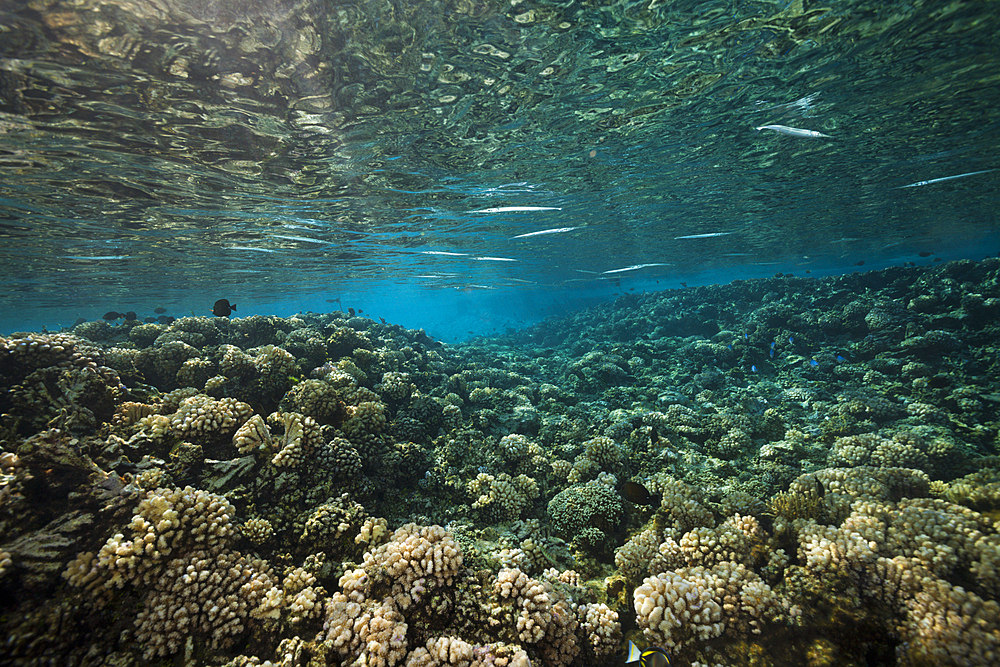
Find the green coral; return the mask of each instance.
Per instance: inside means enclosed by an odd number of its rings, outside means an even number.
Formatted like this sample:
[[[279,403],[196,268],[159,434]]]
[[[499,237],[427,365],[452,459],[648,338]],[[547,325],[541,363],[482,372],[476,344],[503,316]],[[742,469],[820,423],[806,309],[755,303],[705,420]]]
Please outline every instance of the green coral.
[[[605,484],[595,481],[570,487],[556,494],[548,504],[548,514],[555,530],[563,539],[572,540],[582,536],[589,545],[596,541],[594,531],[588,531],[584,534],[585,529],[598,529],[605,537],[617,530],[624,515],[623,505],[617,493]]]

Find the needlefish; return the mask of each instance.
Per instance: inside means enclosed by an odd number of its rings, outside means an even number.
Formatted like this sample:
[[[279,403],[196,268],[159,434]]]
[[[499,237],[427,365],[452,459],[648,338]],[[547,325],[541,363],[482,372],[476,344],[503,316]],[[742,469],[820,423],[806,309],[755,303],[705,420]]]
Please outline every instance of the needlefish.
[[[496,213],[519,212],[552,211],[562,211],[561,207],[527,206],[506,206],[504,207],[495,207],[487,208],[471,211],[471,213]]]
[[[576,227],[565,227],[561,228],[555,228],[542,230],[523,234],[511,237],[513,239],[527,238],[532,237],[551,234],[565,233],[579,229]]]
[[[803,138],[833,138],[830,136],[817,131],[797,128],[781,125],[772,124],[756,127],[756,131],[765,130],[771,130],[781,134]]]
[[[674,240],[691,239],[697,239],[715,237],[723,236],[732,234],[732,232],[716,232],[712,233],[708,233],[688,235],[684,236],[674,237]]]
[[[899,186],[895,189],[901,189],[906,188],[923,186],[965,177],[983,174],[993,172],[998,170],[997,168],[971,172],[955,175],[937,178],[913,183],[902,186]]]

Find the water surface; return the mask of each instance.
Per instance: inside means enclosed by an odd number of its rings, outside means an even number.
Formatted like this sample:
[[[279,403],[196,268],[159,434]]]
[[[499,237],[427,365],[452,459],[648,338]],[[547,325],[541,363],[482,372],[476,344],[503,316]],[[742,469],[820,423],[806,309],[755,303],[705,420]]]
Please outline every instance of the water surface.
[[[577,302],[627,291],[780,272],[843,272],[914,261],[996,254],[999,171],[904,188],[908,184],[998,168],[998,18],[981,2],[358,2],[58,2],[3,2],[0,17],[0,235],[0,301],[6,330],[96,317],[108,309],[150,311],[159,304],[204,315],[220,295],[242,305],[240,313],[335,309],[337,298],[452,337],[465,330],[491,331],[499,304],[527,321]],[[831,138],[807,139],[754,129],[768,123],[813,130]],[[471,310],[489,314],[490,325],[445,326]],[[535,207],[549,210],[480,212],[510,207]]]

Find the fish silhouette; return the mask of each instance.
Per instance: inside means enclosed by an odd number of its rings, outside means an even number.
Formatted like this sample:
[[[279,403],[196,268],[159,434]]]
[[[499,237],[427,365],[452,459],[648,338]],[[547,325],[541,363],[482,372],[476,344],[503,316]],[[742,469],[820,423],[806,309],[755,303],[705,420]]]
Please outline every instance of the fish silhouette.
[[[231,313],[236,310],[236,304],[231,305],[227,299],[220,299],[215,302],[212,312],[216,317],[229,317]]]

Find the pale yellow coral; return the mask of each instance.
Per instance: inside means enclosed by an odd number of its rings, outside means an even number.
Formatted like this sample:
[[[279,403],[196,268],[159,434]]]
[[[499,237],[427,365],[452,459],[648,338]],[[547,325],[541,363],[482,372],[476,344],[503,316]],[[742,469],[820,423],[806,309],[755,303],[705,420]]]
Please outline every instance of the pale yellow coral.
[[[713,599],[713,592],[697,579],[689,579],[674,572],[667,572],[647,579],[634,591],[634,606],[638,623],[648,641],[669,650],[675,649],[694,640],[705,640],[720,636],[724,629],[721,605]]]
[[[142,418],[150,416],[156,412],[156,406],[135,402],[127,401],[118,406],[112,420],[112,424],[116,426],[129,427],[138,423]]]
[[[326,606],[323,639],[335,650],[342,655],[355,655],[364,650],[366,657],[366,664],[372,667],[390,667],[401,661],[408,651],[406,635],[408,627],[403,616],[389,598],[378,605],[373,602],[362,603],[350,600],[340,593],[335,593]]]
[[[514,478],[504,473],[494,476],[487,473],[479,473],[468,485],[468,491],[475,499],[472,504],[472,508],[481,510],[495,521],[502,521],[518,518],[530,505],[530,501],[538,496],[539,492],[536,481],[522,474]]]
[[[370,545],[376,545],[381,543],[388,535],[388,528],[387,521],[382,518],[369,517],[365,521],[354,541],[359,544]]]
[[[0,550],[0,579],[2,579],[7,570],[10,569],[13,564],[10,553],[1,549]]]
[[[290,413],[273,413],[267,418],[271,421],[282,421],[284,425],[284,433],[279,451],[272,457],[271,462],[275,467],[287,466],[292,467],[300,465],[315,449],[323,444],[322,430],[313,418],[292,412]]]
[[[517,461],[527,456],[529,449],[530,441],[524,434],[510,434],[501,438],[499,445],[500,452],[508,460],[513,461]]]
[[[63,576],[76,585],[88,586],[97,579],[106,587],[121,587],[128,583],[149,583],[156,579],[157,571],[154,566],[185,545],[199,545],[203,547],[221,547],[229,543],[232,533],[230,518],[236,511],[226,498],[204,491],[187,487],[183,489],[162,488],[147,492],[139,504],[129,526],[132,538],[127,540],[123,533],[117,533],[108,540],[95,556],[91,553],[80,554],[76,560],[71,562]]]
[[[619,651],[622,639],[618,613],[610,609],[605,603],[591,603],[579,606],[578,613],[581,627],[596,656],[601,657],[610,656]]]
[[[302,568],[293,568],[285,577],[282,586],[287,608],[289,612],[289,622],[294,625],[308,619],[318,617],[322,612],[321,598],[326,594],[323,588],[314,586],[317,578]]]
[[[182,400],[177,410],[170,418],[174,433],[179,437],[193,441],[204,440],[213,440],[231,437],[241,425],[253,415],[253,409],[247,404],[232,398],[215,399],[202,393]]]
[[[247,539],[256,544],[262,544],[271,538],[274,532],[270,521],[262,518],[250,518],[240,528],[241,532]]]
[[[244,630],[246,621],[266,598],[266,592],[273,587],[266,564],[258,560],[248,560],[236,553],[199,551],[170,560],[161,576],[151,582],[142,607],[135,620],[137,642],[143,649],[144,659],[150,660],[157,656],[167,656],[178,652],[186,638],[194,634],[202,636],[207,648],[215,650],[231,645]]]
[[[604,470],[612,470],[616,468],[620,462],[621,456],[621,451],[618,445],[613,439],[606,436],[597,436],[584,442],[585,453],[586,457],[598,464]]]
[[[440,526],[419,526],[415,524],[407,524],[393,532],[388,542],[364,554],[365,569],[370,572],[377,568],[383,568],[394,583],[408,593],[412,583],[423,577],[430,577],[450,586],[462,563],[462,556],[458,545],[451,534]]]
[[[499,572],[494,583],[494,591],[502,604],[512,604],[516,614],[514,631],[521,642],[535,645],[540,655],[548,665],[568,665],[581,650],[576,641],[576,631],[578,624],[572,603],[555,590],[548,582],[532,579],[519,570],[505,568]]]
[[[270,432],[263,418],[259,415],[255,414],[244,423],[235,433],[233,437],[233,442],[240,454],[247,454],[258,451],[269,451],[272,446],[272,440]]]

